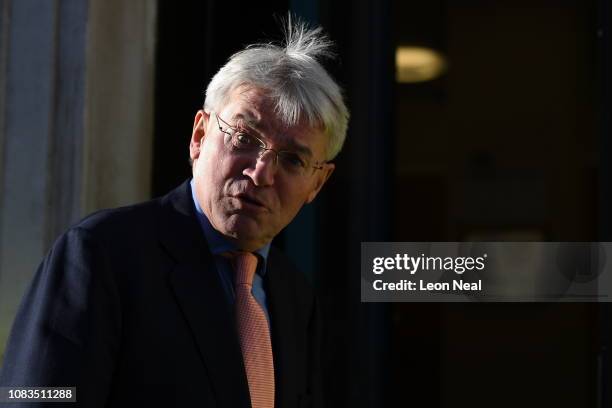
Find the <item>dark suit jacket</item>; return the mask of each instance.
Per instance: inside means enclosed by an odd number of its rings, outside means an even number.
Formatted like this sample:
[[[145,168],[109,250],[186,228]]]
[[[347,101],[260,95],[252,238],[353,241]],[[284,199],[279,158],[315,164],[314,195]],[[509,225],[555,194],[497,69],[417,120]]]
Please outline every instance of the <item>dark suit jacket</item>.
[[[242,408],[250,406],[248,388],[231,305],[226,298],[200,226],[197,220],[189,186],[187,181],[166,196],[138,205],[95,213],[74,226],[58,239],[40,266],[18,312],[6,352],[0,384],[16,386],[77,386],[77,402],[66,406],[101,407],[145,406]],[[293,407],[320,406],[322,397],[319,381],[319,342],[317,310],[312,291],[304,279],[274,247],[269,255],[265,280],[270,313],[276,384],[276,407]]]

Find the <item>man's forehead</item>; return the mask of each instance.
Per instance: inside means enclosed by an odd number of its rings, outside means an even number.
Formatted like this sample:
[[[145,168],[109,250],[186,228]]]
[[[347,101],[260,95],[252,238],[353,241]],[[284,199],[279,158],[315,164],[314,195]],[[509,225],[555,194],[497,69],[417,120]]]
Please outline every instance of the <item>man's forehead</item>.
[[[265,90],[257,87],[243,85],[236,88],[231,94],[229,102],[231,106],[228,119],[234,123],[241,121],[259,132],[264,136],[283,139],[278,141],[303,151],[310,155],[315,151],[320,150],[312,145],[322,143],[323,153],[326,146],[324,133],[321,129],[309,126],[304,119],[292,126],[288,126],[279,116],[275,110],[275,105],[274,101]]]
[[[242,120],[248,125],[256,129],[265,133],[278,133],[311,132],[319,130],[312,127],[302,119],[297,124],[287,124],[276,111],[275,106],[275,102],[264,89],[254,87],[240,86],[232,92],[228,105],[231,105],[229,120]]]
[[[273,128],[283,127],[283,123],[275,112],[273,101],[264,90],[255,87],[243,85],[235,89],[231,96],[230,102],[234,108],[232,114],[235,119],[242,119],[246,121],[251,125],[256,125],[259,128],[275,127]]]

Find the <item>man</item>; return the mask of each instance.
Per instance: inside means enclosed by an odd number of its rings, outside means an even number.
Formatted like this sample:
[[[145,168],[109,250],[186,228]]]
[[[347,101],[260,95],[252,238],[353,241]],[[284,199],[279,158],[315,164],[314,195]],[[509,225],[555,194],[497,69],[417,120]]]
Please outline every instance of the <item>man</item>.
[[[288,260],[269,243],[295,216],[302,206],[313,201],[335,168],[330,161],[341,150],[349,116],[339,88],[317,60],[328,55],[330,44],[319,30],[288,22],[285,46],[253,45],[232,56],[208,84],[204,109],[196,113],[189,149],[194,177],[164,197],[133,206],[93,213],[59,238],[39,268],[19,310],[7,348],[0,385],[16,388],[30,386],[43,387],[76,386],[77,403],[65,404],[72,407],[172,406],[183,407],[302,407],[323,405],[319,367],[319,331],[316,303],[310,288]]]

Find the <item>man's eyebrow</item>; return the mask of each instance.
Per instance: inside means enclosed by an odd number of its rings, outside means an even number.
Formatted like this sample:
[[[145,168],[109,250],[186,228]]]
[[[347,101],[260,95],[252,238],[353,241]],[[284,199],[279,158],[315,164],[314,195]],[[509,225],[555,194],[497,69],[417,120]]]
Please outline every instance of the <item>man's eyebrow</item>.
[[[291,149],[291,151],[311,157],[313,156],[311,149],[308,147],[298,143],[294,140],[288,137],[287,138],[287,143],[286,143]]]
[[[246,113],[238,113],[233,116],[233,120],[241,120],[245,121],[247,125],[256,129],[257,129],[261,127],[261,121],[259,120],[253,115]]]

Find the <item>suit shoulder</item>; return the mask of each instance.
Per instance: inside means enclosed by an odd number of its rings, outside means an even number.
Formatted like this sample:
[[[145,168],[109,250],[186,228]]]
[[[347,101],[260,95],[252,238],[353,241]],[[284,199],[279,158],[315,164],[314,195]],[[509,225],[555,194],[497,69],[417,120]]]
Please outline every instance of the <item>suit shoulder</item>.
[[[87,216],[71,227],[70,229],[79,229],[86,230],[96,235],[100,234],[103,235],[111,234],[115,235],[138,230],[148,231],[155,226],[159,215],[161,198],[155,199],[140,203],[116,208],[99,210]]]

